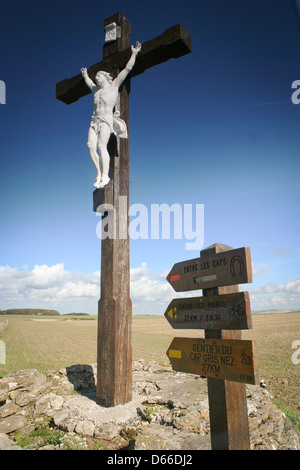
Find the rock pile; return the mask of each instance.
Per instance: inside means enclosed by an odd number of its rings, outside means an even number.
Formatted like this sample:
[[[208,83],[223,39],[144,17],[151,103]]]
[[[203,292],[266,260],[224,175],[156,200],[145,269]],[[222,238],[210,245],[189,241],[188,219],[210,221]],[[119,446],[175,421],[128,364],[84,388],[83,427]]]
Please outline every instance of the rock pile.
[[[7,376],[0,380],[0,450],[29,448],[34,449],[116,449],[155,450],[199,450],[210,449],[210,432],[208,402],[206,379],[190,374],[176,373],[169,367],[163,367],[154,362],[146,363],[142,360],[134,362],[133,375],[133,399],[130,403],[112,408],[105,408],[96,404],[96,365],[76,365],[45,374],[40,373],[35,370],[24,370]],[[266,388],[255,386],[247,386],[247,399],[251,449],[275,450],[279,449],[300,450],[299,439],[288,419],[272,402],[272,398]]]

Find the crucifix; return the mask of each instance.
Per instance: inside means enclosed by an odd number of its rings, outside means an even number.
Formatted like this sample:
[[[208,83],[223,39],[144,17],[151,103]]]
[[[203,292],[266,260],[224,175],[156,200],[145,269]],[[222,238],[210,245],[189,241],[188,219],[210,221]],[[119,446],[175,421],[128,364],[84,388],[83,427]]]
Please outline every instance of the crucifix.
[[[116,232],[113,237],[103,237],[101,244],[101,294],[98,307],[97,370],[97,401],[99,405],[109,407],[127,403],[132,399],[132,346],[131,335],[132,307],[130,294],[129,220],[128,216],[129,204],[129,140],[127,134],[129,127],[129,105],[130,79],[142,73],[147,69],[173,58],[179,57],[191,52],[191,38],[181,24],[168,29],[161,35],[141,45],[138,43],[130,49],[130,23],[121,13],[117,13],[104,20],[104,27],[106,36],[103,51],[103,60],[70,79],[66,79],[56,84],[56,97],[65,103],[70,104],[94,91],[92,83],[98,84],[99,71],[110,73],[112,81],[126,74],[125,81],[120,84],[114,110],[117,125],[121,127],[121,133],[111,132],[107,147],[109,158],[109,174],[103,178],[103,166],[97,174],[93,196],[93,208],[95,212],[101,211],[103,207],[113,207],[116,223]],[[95,123],[96,130],[109,125],[113,131],[114,122],[103,123]],[[106,210],[103,214],[103,224],[108,214]]]

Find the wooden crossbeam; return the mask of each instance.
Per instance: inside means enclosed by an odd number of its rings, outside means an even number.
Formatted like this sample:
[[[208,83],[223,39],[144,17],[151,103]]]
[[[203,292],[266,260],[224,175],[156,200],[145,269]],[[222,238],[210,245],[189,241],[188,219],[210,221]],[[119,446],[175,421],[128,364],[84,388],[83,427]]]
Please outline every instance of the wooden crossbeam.
[[[162,34],[142,44],[142,49],[136,60],[135,66],[130,74],[130,78],[141,74],[147,69],[171,59],[180,57],[191,52],[191,40],[190,36],[182,25],[178,24],[168,29]],[[65,103],[70,104],[91,93],[90,89],[86,85],[81,73],[71,78],[67,78],[61,81],[56,84],[56,98]],[[90,67],[87,72],[93,81],[97,71],[102,70],[113,74],[114,71],[124,68],[131,54],[131,47],[106,58]]]

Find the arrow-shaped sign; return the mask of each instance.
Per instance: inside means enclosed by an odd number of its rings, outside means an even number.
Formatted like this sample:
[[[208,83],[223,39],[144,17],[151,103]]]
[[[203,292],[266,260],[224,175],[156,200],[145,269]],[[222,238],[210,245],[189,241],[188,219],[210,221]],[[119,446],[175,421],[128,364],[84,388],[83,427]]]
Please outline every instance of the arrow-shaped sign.
[[[214,296],[194,297],[173,299],[165,311],[165,317],[174,329],[229,329],[247,329],[252,328],[249,294],[246,292],[237,292],[239,293],[226,294]]]
[[[243,383],[258,384],[259,380],[255,347],[255,342],[250,340],[233,340],[213,339],[191,338],[182,338],[178,337],[174,338],[168,349],[167,354],[170,360],[173,370],[183,372],[195,374],[202,376]]]
[[[250,248],[240,248],[238,249],[226,251],[211,255],[176,263],[168,274],[167,279],[176,292],[188,291],[192,290],[240,284],[252,282],[252,272]]]

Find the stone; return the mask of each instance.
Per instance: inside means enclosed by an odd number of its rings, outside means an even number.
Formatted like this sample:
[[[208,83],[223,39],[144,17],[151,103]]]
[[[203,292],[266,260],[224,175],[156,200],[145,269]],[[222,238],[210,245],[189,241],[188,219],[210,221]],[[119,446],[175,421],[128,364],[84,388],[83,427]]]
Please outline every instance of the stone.
[[[264,435],[272,434],[274,431],[274,423],[272,421],[268,420],[268,421],[260,426],[260,432]]]
[[[75,418],[73,419],[68,419],[61,424],[60,428],[65,431],[68,432],[74,432],[75,429],[77,424],[77,420]]]
[[[70,413],[68,409],[62,408],[61,410],[57,411],[53,414],[53,421],[55,426],[59,429],[68,432],[72,432],[74,431],[78,421],[75,417],[73,418],[70,417]]]
[[[157,424],[143,428],[137,436],[135,440],[135,450],[174,450],[181,450],[181,447],[172,428],[167,427],[163,427]]]
[[[50,394],[51,395],[50,402],[50,407],[52,412],[55,411],[59,410],[62,406],[64,402],[64,398],[62,396],[53,394],[54,395]]]
[[[69,416],[69,412],[66,410],[63,409],[58,411],[53,414],[53,418],[54,424],[58,427],[59,427],[67,420]]]
[[[184,434],[182,432],[178,438],[178,440],[181,445],[181,449],[189,451],[190,450],[211,450],[211,447],[210,436],[208,435],[201,436],[201,435],[189,433]]]
[[[75,432],[78,434],[82,434],[88,436],[93,436],[94,434],[95,426],[92,422],[88,420],[83,420],[85,421],[79,421],[76,426],[75,428]]]
[[[200,436],[197,434],[186,432],[177,432],[169,426],[162,426],[155,424],[151,424],[140,431],[135,440],[135,450],[207,450],[211,448],[209,435]]]
[[[65,375],[60,378],[58,378],[58,382],[59,386],[60,389],[63,394],[69,394],[73,392],[74,390],[74,386]]]
[[[272,421],[276,422],[280,422],[278,421],[282,420],[282,417],[285,416],[280,410],[274,407],[270,408],[269,417]]]
[[[0,403],[3,402],[4,402],[8,399],[9,393],[9,387],[7,383],[1,383],[1,380],[0,382]]]
[[[15,442],[10,439],[9,438],[6,434],[2,433],[0,433],[0,450],[22,450],[22,448],[21,447],[16,445]]]
[[[0,425],[0,434],[2,433],[9,434],[20,429],[21,428],[27,423],[26,417],[25,417],[21,415],[12,415],[1,420]]]
[[[11,415],[16,414],[21,410],[20,406],[11,401],[9,402],[8,402],[3,406],[0,409],[0,419],[5,418]]]
[[[138,360],[140,361],[133,361],[132,365],[133,371],[139,370],[143,370],[144,361],[142,360]]]
[[[250,449],[252,450],[256,448],[263,443],[262,437],[258,428],[254,429],[250,432]]]
[[[264,422],[268,419],[269,415],[269,410],[268,406],[264,405],[265,404],[260,404],[260,406],[258,408],[258,413],[261,417],[262,421]]]
[[[277,450],[277,444],[273,437],[267,437],[264,442],[264,446],[266,449],[267,450]]]
[[[103,439],[104,440],[111,440],[118,436],[120,432],[120,428],[121,427],[116,424],[112,423],[106,423],[95,429],[94,436],[94,437]]]
[[[41,415],[51,416],[52,415],[54,411],[56,411],[60,409],[64,401],[63,397],[54,393],[50,393],[43,396],[36,401],[35,406],[35,412],[36,416]]]
[[[186,412],[182,412],[179,416],[174,419],[174,426],[177,429],[186,431],[191,433],[200,434],[205,434],[207,431],[207,424],[205,420],[201,419],[201,415],[197,409],[193,408]]]
[[[10,400],[14,401],[16,397],[19,393],[19,390],[15,389],[16,390],[10,391],[9,392],[8,396]]]
[[[24,390],[29,390],[32,385],[33,385],[35,376],[38,372],[34,369],[30,369],[28,370],[20,371],[16,373],[10,375],[2,379],[1,382],[6,383],[8,383],[9,389],[10,391],[13,390],[21,388]]]
[[[35,402],[37,400],[36,395],[30,392],[18,392],[15,397],[15,402],[18,406],[22,407]]]
[[[145,382],[140,382],[136,383],[136,386],[141,389],[141,391],[147,395],[150,395],[153,391],[155,392],[159,390],[160,389],[157,385],[157,384],[151,382],[147,382],[143,381]]]
[[[300,448],[300,440],[298,436],[292,430],[288,430],[285,436],[283,441],[284,447],[287,450],[299,450]]]
[[[44,396],[43,396],[36,401],[35,406],[35,415],[38,416],[39,416],[47,413],[45,412],[50,409],[50,407],[49,398],[48,395]]]

